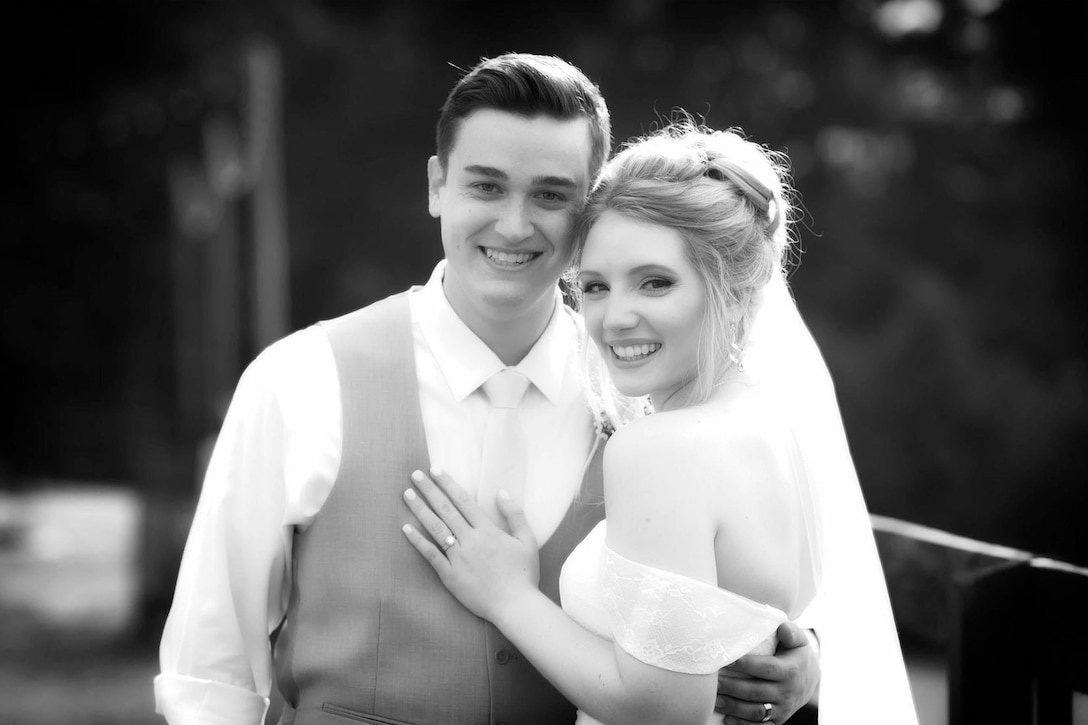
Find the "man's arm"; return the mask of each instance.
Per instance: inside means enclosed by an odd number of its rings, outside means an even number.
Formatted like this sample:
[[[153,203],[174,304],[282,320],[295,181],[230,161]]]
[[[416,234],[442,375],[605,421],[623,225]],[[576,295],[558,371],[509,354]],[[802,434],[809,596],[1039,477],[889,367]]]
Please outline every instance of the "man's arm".
[[[792,622],[785,622],[778,629],[779,647],[774,655],[750,655],[741,658],[724,669],[718,680],[718,694],[715,711],[725,715],[725,724],[752,722],[785,722],[808,705],[815,707],[820,675],[820,667],[818,641],[812,631],[802,629]],[[748,675],[744,677],[729,676],[726,671]],[[767,703],[772,705],[769,714],[765,707]]]
[[[282,619],[289,587],[290,530],[293,524],[302,523],[298,511],[316,513],[331,487],[339,461],[339,438],[331,442],[321,406],[327,407],[330,393],[284,380],[336,380],[334,363],[326,350],[332,370],[307,363],[320,359],[321,347],[289,338],[261,354],[241,377],[211,457],[179,571],[174,599],[160,645],[160,675],[155,678],[156,709],[173,725],[220,723],[255,725],[263,722],[271,688],[272,668],[269,635]],[[333,398],[339,406],[337,389]]]

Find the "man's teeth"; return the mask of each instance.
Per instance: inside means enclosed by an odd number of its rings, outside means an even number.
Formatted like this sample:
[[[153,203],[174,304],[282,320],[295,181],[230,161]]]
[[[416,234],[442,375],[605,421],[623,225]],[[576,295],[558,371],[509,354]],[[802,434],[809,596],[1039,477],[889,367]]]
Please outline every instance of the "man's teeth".
[[[622,360],[632,360],[644,358],[660,349],[661,345],[656,343],[647,344],[624,346],[612,346],[612,350],[615,355]]]
[[[488,258],[501,264],[522,264],[532,259],[534,255],[531,253],[513,253],[501,251],[489,248],[485,248],[485,252]]]

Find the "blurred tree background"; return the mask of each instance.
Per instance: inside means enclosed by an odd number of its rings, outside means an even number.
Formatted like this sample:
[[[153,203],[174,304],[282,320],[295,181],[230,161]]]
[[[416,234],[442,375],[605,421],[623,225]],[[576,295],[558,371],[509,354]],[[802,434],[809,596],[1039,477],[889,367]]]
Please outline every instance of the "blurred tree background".
[[[505,7],[468,0],[372,2],[175,2],[47,3],[19,7],[5,51],[9,188],[2,198],[4,228],[0,266],[4,413],[0,429],[0,483],[15,490],[41,477],[122,483],[143,491],[195,497],[200,443],[213,434],[238,374],[266,342],[252,330],[253,302],[245,275],[229,305],[219,307],[215,277],[251,267],[249,198],[229,191],[244,175],[230,153],[250,97],[243,63],[249,47],[273,48],[282,71],[282,142],[289,266],[289,330],[332,317],[424,280],[441,253],[436,222],[426,212],[425,168],[439,106],[457,77],[480,58],[516,49],[562,56],[584,69],[609,99],[617,142],[652,129],[677,106],[790,154],[805,216],[797,231],[803,253],[792,280],[800,306],[831,366],[863,486],[871,511],[1088,565],[1088,540],[1076,525],[1085,508],[1086,370],[1083,282],[1084,131],[1076,105],[1085,65],[1079,56],[1080,11],[1021,0],[854,0],[779,2],[620,0]],[[193,244],[234,239],[217,262],[181,271]]]

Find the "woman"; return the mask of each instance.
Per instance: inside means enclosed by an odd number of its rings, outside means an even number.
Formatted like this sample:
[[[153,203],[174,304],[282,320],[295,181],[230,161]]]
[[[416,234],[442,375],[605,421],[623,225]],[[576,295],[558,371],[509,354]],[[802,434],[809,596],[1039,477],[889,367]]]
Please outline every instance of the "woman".
[[[822,576],[820,480],[854,474],[844,442],[827,422],[839,420],[827,374],[789,296],[782,268],[788,245],[789,208],[784,169],[776,156],[732,132],[714,132],[682,122],[627,146],[606,167],[579,220],[580,268],[578,274],[587,328],[617,390],[625,396],[648,396],[655,413],[621,427],[608,442],[604,464],[607,519],[568,558],[561,577],[562,611],[536,589],[536,547],[520,509],[508,501],[501,506],[514,536],[495,528],[456,483],[433,471],[440,488],[418,472],[412,478],[457,542],[441,551],[409,525],[404,531],[456,597],[473,612],[493,622],[580,711],[579,722],[706,723],[712,718],[717,669],[748,653],[773,652],[776,626],[801,614],[813,602]],[[405,498],[425,529],[435,531],[437,515],[410,491]]]

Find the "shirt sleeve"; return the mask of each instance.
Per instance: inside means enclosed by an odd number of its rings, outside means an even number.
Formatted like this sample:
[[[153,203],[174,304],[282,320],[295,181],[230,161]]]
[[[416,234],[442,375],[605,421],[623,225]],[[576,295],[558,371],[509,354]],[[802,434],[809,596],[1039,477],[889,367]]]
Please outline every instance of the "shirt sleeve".
[[[323,505],[338,473],[342,432],[338,380],[329,342],[322,328],[312,327],[280,340],[260,354],[241,376],[212,453],[179,570],[175,595],[160,645],[160,673],[155,679],[156,710],[172,725],[211,725],[221,723],[260,725],[268,707],[272,676],[269,636],[283,618],[291,586],[291,545],[294,526],[307,526]]]

